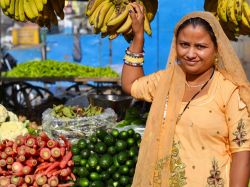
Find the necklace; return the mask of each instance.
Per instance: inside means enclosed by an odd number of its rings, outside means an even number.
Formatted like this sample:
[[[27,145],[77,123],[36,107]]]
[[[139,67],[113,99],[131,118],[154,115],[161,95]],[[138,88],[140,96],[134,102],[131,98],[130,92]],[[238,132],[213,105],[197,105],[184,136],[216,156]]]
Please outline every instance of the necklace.
[[[203,86],[206,82],[201,84],[195,85],[190,85],[186,80],[185,83],[188,87],[199,87]]]
[[[208,83],[212,78],[214,74],[214,68],[213,71],[210,77],[203,85],[199,91],[193,95],[193,96],[188,102],[181,113],[180,113],[177,118],[176,125],[178,123],[181,117],[185,111],[188,107],[191,101],[205,88]]]

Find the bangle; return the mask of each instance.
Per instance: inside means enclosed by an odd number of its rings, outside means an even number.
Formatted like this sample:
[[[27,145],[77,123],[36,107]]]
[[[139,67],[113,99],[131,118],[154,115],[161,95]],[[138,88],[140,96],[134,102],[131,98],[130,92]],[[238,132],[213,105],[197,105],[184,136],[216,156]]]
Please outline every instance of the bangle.
[[[144,57],[136,57],[130,56],[126,54],[124,57],[124,61],[125,60],[132,63],[143,63],[144,61]]]
[[[144,49],[143,52],[139,53],[134,53],[128,50],[130,49],[128,47],[125,52],[127,55],[134,57],[144,57]]]
[[[143,63],[134,63],[127,61],[124,59],[124,64],[135,67],[142,67],[143,65]]]

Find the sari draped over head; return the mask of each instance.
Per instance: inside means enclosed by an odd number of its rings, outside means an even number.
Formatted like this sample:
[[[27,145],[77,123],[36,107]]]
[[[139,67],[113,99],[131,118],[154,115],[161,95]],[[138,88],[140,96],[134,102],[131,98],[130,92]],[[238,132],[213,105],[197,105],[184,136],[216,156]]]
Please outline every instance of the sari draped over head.
[[[170,161],[175,130],[176,123],[185,89],[185,74],[180,67],[180,66],[175,63],[177,59],[176,50],[176,33],[180,25],[185,21],[191,18],[199,17],[207,21],[213,29],[218,45],[218,64],[216,65],[216,69],[223,74],[224,77],[234,83],[238,87],[241,100],[246,104],[249,115],[250,113],[250,86],[245,73],[237,56],[222,28],[217,19],[210,12],[194,12],[182,18],[176,26],[174,35],[168,60],[167,75],[162,76],[159,82],[154,99],[152,103],[146,126],[140,148],[139,154],[132,186],[135,187],[169,187],[170,167]],[[167,109],[166,118],[164,121],[163,119],[166,102],[167,100]]]

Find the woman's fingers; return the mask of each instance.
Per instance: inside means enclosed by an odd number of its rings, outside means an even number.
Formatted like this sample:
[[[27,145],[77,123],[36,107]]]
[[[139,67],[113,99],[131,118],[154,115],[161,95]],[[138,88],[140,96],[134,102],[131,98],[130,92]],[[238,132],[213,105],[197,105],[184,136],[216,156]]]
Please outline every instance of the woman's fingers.
[[[133,7],[133,10],[137,16],[140,16],[144,14],[144,10],[143,6],[138,3],[134,2],[129,4]]]

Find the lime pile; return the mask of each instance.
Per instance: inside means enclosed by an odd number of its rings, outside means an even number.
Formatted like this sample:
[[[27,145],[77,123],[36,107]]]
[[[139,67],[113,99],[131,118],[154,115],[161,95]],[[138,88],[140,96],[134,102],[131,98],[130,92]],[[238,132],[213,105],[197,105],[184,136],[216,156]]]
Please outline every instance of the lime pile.
[[[109,132],[102,129],[98,129],[95,134],[91,135],[88,139],[80,139],[77,143],[72,146],[72,149],[74,165],[73,173],[77,176],[77,181],[75,186],[86,187],[123,187],[121,186],[127,187],[131,186],[132,180],[134,175],[135,167],[137,160],[138,153],[141,140],[141,135],[137,133],[132,129],[121,131],[120,132],[116,129],[113,129]]]

